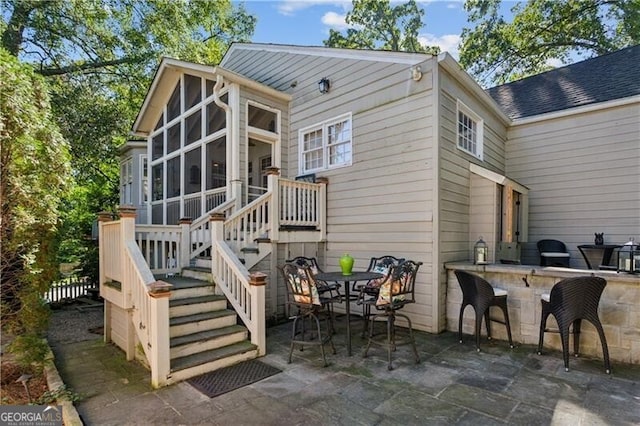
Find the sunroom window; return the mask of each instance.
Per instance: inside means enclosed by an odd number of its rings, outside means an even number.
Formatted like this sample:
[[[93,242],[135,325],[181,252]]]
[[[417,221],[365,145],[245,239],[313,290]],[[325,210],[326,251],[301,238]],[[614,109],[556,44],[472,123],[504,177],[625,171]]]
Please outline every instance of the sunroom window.
[[[338,167],[351,165],[352,157],[352,121],[351,114],[347,114],[304,129],[300,130],[300,169],[301,173]]]
[[[468,107],[458,100],[457,105],[457,144],[458,148],[480,159],[483,159],[483,120]]]

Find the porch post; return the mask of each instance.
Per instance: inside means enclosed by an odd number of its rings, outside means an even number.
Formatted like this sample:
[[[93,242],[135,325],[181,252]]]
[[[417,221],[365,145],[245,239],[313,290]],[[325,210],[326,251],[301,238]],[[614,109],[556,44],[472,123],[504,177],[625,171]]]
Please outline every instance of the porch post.
[[[276,242],[279,241],[280,213],[279,174],[280,175],[279,168],[275,167],[269,167],[266,169],[267,179],[267,185],[268,191],[272,194],[271,198],[269,211],[270,211],[269,223],[271,224],[271,228],[269,236],[272,242]]]
[[[192,218],[182,218],[178,221],[181,228],[180,245],[180,249],[178,254],[179,258],[179,262],[177,266],[181,269],[188,267],[190,264],[190,251],[191,243],[190,227],[192,223]]]
[[[318,209],[319,219],[318,217],[321,235],[320,237],[321,241],[326,241],[327,223],[326,225],[327,205],[327,192],[328,178],[324,177],[318,177],[315,182],[321,185],[319,197]]]
[[[132,287],[131,277],[123,269],[122,274],[122,293],[124,297],[123,306],[127,311],[128,320],[126,324],[126,329],[125,333],[126,337],[125,350],[127,360],[133,360],[135,356],[135,332],[132,317],[132,303],[131,299]],[[133,206],[120,206],[118,210],[120,216],[121,228],[121,259],[120,266],[127,265],[127,246],[129,241],[135,241],[135,228],[136,208]]]
[[[222,213],[214,213],[210,215],[210,220],[211,242],[212,243],[211,250],[212,275],[215,280],[219,273],[218,269],[219,261],[218,262],[217,243],[219,241],[224,241],[224,227],[225,215]]]

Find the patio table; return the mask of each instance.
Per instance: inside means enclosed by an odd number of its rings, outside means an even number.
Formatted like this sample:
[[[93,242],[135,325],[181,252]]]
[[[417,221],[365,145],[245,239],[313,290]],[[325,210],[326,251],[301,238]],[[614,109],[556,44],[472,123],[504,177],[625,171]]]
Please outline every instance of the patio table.
[[[354,271],[349,275],[345,275],[341,272],[319,272],[315,277],[317,280],[329,282],[342,282],[345,286],[346,309],[347,323],[346,331],[347,335],[347,349],[348,357],[352,355],[350,322],[350,301],[351,303],[350,295],[351,285],[353,285],[359,281],[367,281],[381,278],[385,275],[377,272],[362,271],[360,272]]]
[[[609,265],[614,249],[623,247],[620,245],[601,245],[587,244],[585,245],[578,245],[577,247],[585,260],[585,261],[589,270],[594,270],[584,250],[602,250],[602,259],[598,269],[608,269],[606,266],[610,266]],[[601,268],[601,266],[605,266],[605,267],[606,268]]]

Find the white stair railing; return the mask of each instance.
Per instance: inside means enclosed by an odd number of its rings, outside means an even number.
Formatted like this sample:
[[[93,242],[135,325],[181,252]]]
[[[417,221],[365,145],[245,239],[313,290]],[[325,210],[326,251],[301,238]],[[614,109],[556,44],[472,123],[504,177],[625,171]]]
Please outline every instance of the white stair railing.
[[[212,250],[212,270],[213,278],[216,284],[216,290],[223,293],[249,331],[251,342],[257,346],[259,355],[266,355],[266,328],[265,293],[266,275],[258,273],[252,275],[239,260],[236,254],[223,239],[225,223],[223,215],[215,214],[211,216]]]
[[[210,218],[210,213],[221,213],[228,217],[232,214],[235,208],[236,201],[235,198],[227,201],[216,207],[212,212],[208,212],[192,223],[189,230],[190,236],[190,246],[189,259],[192,259],[209,249],[211,246],[211,232],[209,228]]]
[[[169,301],[171,285],[155,279],[135,239],[135,208],[120,208],[120,220],[111,222],[101,216],[99,241],[100,257],[100,293],[107,303],[105,310],[105,341],[113,341],[125,351],[127,360],[135,359],[136,342],[140,343],[151,370],[151,381],[154,388],[166,385],[170,372],[169,343]],[[118,330],[121,336],[113,336],[114,331],[113,311],[109,304],[117,306],[127,315],[124,322],[126,330]],[[121,284],[119,290],[107,284],[111,281],[117,281]],[[113,252],[116,247],[119,251]]]

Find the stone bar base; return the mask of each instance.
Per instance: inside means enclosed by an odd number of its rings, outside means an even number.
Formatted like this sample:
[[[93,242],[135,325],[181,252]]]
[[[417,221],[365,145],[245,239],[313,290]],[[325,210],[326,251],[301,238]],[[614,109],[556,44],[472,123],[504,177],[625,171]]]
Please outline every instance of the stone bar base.
[[[544,267],[529,265],[506,265],[500,264],[476,265],[465,262],[453,262],[447,264],[447,330],[457,332],[460,305],[462,300],[462,292],[453,271],[459,269],[475,273],[483,277],[495,287],[499,287],[508,291],[508,306],[512,332],[514,342],[538,345],[541,310],[540,296],[544,293],[549,293],[555,283],[565,278],[577,276],[594,275],[607,279],[607,285],[600,300],[599,313],[606,337],[611,360],[625,363],[640,364],[640,276],[608,271],[595,271],[553,267]],[[602,350],[596,330],[588,321],[583,321],[581,330],[580,353],[592,357],[602,359]],[[562,351],[559,333],[546,333],[544,339],[544,348]],[[473,335],[475,318],[472,307],[466,307],[463,333]],[[492,334],[495,339],[507,340],[505,327],[497,323],[492,323]],[[557,329],[557,324],[551,315],[547,323],[548,328]],[[492,309],[492,317],[502,318],[502,312]],[[483,323],[482,332],[486,337],[486,329]],[[570,348],[573,349],[573,339],[570,337]]]

